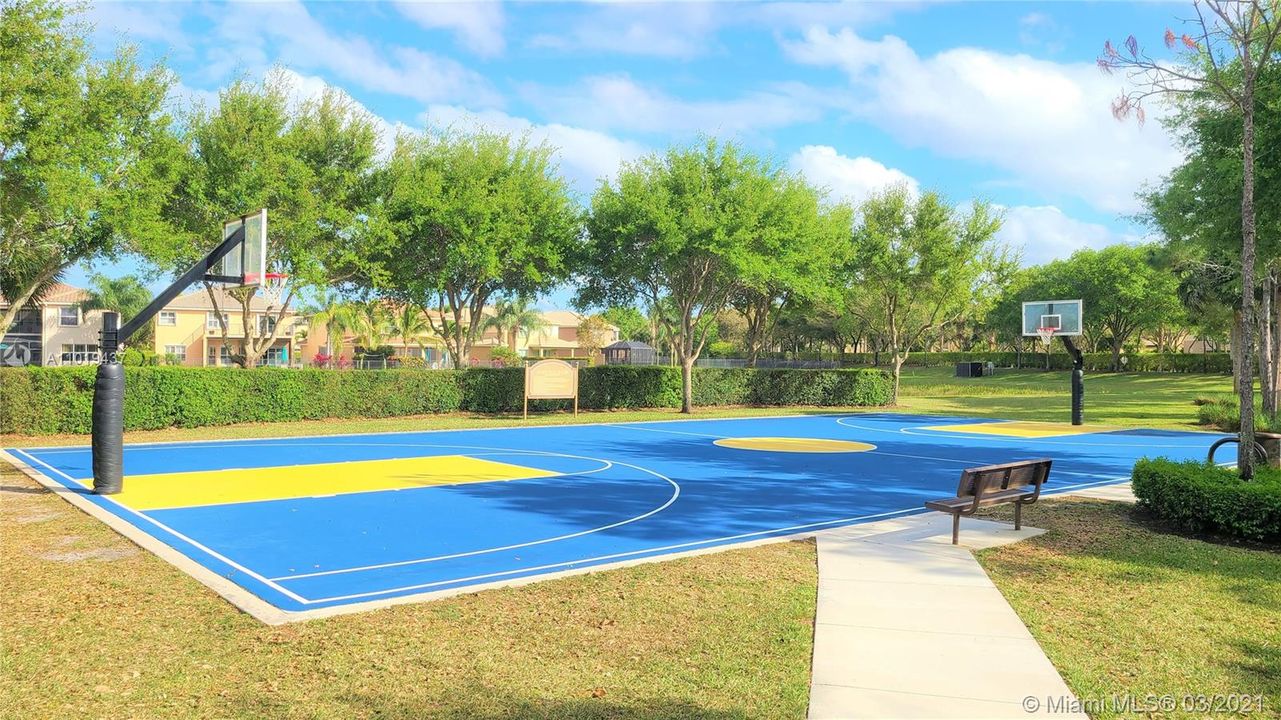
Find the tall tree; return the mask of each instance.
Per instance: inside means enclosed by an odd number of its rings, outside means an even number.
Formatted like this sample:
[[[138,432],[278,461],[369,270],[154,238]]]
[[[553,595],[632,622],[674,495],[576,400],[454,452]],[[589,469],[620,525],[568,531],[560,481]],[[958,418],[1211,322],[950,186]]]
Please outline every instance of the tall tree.
[[[757,251],[750,256],[755,262],[744,263],[738,289],[731,295],[731,304],[747,321],[744,341],[748,367],[755,367],[759,355],[772,336],[780,315],[791,302],[836,295],[832,280],[834,270],[847,260],[851,250],[852,211],[846,204],[824,207],[822,193],[807,184],[802,177],[779,176],[768,186],[767,197],[760,199],[768,216],[761,223],[761,230],[756,239]]]
[[[167,240],[170,228],[162,214],[174,182],[174,169],[181,152],[170,131],[170,119],[162,107],[174,78],[162,65],[141,68],[133,48],[119,48],[111,59],[94,60],[87,40],[88,26],[74,19],[81,8],[44,0],[11,0],[0,4],[0,67],[4,67],[0,91],[0,253],[0,291],[12,304],[0,314],[0,334],[13,323],[18,311],[69,266],[134,251],[149,255],[153,245]]]
[[[450,131],[401,136],[383,177],[380,219],[382,233],[370,256],[378,270],[364,280],[376,293],[436,310],[427,316],[459,367],[465,365],[484,324],[483,309],[497,295],[532,296],[565,280],[570,275],[570,257],[577,245],[581,230],[580,213],[570,197],[566,182],[555,172],[551,147],[488,132],[465,134]]]
[[[337,293],[329,290],[322,290],[318,296],[315,305],[304,309],[303,312],[307,318],[309,332],[315,332],[320,329],[324,329],[326,336],[326,355],[332,356],[341,353],[344,333],[354,328],[355,308]]]
[[[391,333],[396,337],[400,337],[403,347],[408,348],[411,339],[422,350],[424,346],[422,336],[432,331],[423,308],[403,302],[390,316],[389,321]]]
[[[232,355],[238,365],[252,368],[285,328],[282,320],[300,286],[327,287],[363,272],[361,248],[367,236],[377,139],[371,117],[340,91],[332,89],[297,104],[292,99],[297,91],[282,73],[271,73],[261,84],[238,80],[220,93],[217,109],[197,108],[186,121],[184,135],[190,154],[172,213],[181,219],[185,232],[157,262],[175,270],[184,269],[216,245],[223,220],[262,208],[268,208],[268,270],[290,274],[291,284],[280,302],[266,309],[277,320],[262,327],[252,321],[255,287],[228,291],[240,310],[245,329],[240,352]],[[209,283],[205,283],[212,303],[217,310],[221,300]],[[229,328],[219,315],[225,344]]]
[[[577,342],[580,350],[587,358],[595,358],[609,341],[611,332],[608,323],[599,315],[593,315],[582,318],[577,328]]]
[[[671,307],[672,317],[660,316],[674,343],[675,356],[682,366],[683,392],[682,413],[692,412],[692,369],[715,325],[717,313],[728,306],[733,294],[753,271],[773,259],[763,239],[795,228],[785,214],[771,212],[778,184],[787,180],[783,172],[732,144],[709,139],[697,146],[673,148],[624,165],[613,182],[603,182],[592,197],[585,265],[591,270],[582,274],[577,303],[581,306],[604,306],[631,303],[639,296],[655,308]]]
[[[96,272],[90,279],[88,297],[79,303],[81,310],[107,310],[120,313],[121,324],[129,321],[152,301],[152,292],[135,276],[125,276],[118,278],[111,278]],[[147,326],[139,331],[133,340],[136,345],[148,345],[153,332],[153,327]]]
[[[854,234],[854,257],[847,285],[852,288],[849,309],[882,334],[889,352],[894,381],[894,398],[898,394],[902,366],[909,354],[930,332],[962,318],[968,310],[972,296],[989,283],[994,272],[1008,264],[1008,251],[994,240],[1002,220],[985,203],[975,202],[967,212],[960,212],[933,191],[915,197],[901,184],[875,195],[864,202]]]
[[[599,315],[606,321],[619,329],[620,339],[650,342],[654,341],[650,333],[648,318],[632,305],[621,305],[607,308]]]
[[[1256,248],[1255,173],[1256,140],[1255,136],[1256,88],[1260,75],[1281,60],[1277,57],[1278,41],[1281,36],[1281,7],[1276,0],[1199,0],[1193,4],[1198,15],[1190,34],[1177,35],[1167,28],[1163,39],[1168,50],[1183,49],[1177,63],[1148,56],[1133,35],[1128,36],[1121,51],[1107,41],[1097,64],[1105,71],[1125,70],[1138,89],[1123,91],[1113,103],[1113,114],[1120,120],[1134,115],[1141,123],[1144,118],[1143,100],[1149,97],[1200,93],[1215,103],[1230,105],[1241,113],[1241,189],[1239,201],[1241,212],[1241,317],[1238,394],[1240,409],[1240,427],[1237,464],[1242,477],[1252,478],[1254,465],[1254,364]]]

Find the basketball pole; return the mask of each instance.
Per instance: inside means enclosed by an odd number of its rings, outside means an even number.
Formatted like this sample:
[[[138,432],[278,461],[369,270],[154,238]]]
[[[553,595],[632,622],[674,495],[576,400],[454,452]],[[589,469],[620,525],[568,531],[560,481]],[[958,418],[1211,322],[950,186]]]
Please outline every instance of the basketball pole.
[[[1083,424],[1083,401],[1084,391],[1083,378],[1084,366],[1083,353],[1076,347],[1069,335],[1059,335],[1066,349],[1073,360],[1073,367],[1071,379],[1071,425],[1078,426]]]
[[[124,372],[118,356],[120,346],[139,329],[149,323],[158,312],[190,285],[203,280],[218,282],[240,282],[241,278],[209,274],[219,261],[245,239],[243,224],[224,239],[216,249],[195,264],[123,326],[119,326],[119,313],[103,312],[103,328],[100,334],[100,359],[95,379],[92,416],[92,451],[93,487],[95,494],[107,495],[123,491],[123,409],[126,385]]]

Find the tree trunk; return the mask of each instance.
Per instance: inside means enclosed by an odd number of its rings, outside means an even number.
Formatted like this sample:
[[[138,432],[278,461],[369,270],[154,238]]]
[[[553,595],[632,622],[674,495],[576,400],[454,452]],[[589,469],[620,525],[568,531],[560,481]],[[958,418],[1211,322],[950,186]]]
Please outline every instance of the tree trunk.
[[[684,414],[691,414],[693,409],[692,400],[692,371],[695,360],[692,356],[687,355],[682,361],[682,407],[681,412]]]
[[[1272,405],[1272,338],[1271,333],[1272,279],[1270,271],[1262,279],[1261,303],[1257,312],[1259,337],[1258,348],[1258,362],[1263,412],[1269,416],[1275,414],[1275,409]]]
[[[1122,344],[1114,336],[1111,343],[1112,355],[1112,372],[1119,372],[1121,368],[1120,357],[1121,359]]]
[[[1254,155],[1254,99],[1255,71],[1252,64],[1251,48],[1247,47],[1242,55],[1243,166],[1243,181],[1241,207],[1242,225],[1242,315],[1241,382],[1239,390],[1240,424],[1237,465],[1240,475],[1247,480],[1254,475],[1254,409],[1253,356],[1255,260]]]
[[[1229,347],[1230,362],[1232,370],[1233,384],[1233,392],[1239,394],[1242,374],[1240,359],[1241,351],[1241,324],[1242,318],[1239,310],[1233,313],[1233,319],[1230,330]]]
[[[892,359],[892,372],[893,382],[892,403],[897,405],[900,388],[901,373],[901,369],[906,359],[906,354],[900,356],[898,352],[895,352]]]

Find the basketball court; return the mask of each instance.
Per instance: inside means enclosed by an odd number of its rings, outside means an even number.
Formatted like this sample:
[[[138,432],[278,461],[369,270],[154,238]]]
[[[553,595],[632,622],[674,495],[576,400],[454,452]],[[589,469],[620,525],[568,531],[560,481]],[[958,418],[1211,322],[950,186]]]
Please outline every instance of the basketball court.
[[[360,610],[627,563],[797,535],[923,511],[924,501],[953,495],[962,468],[1043,457],[1055,461],[1046,493],[1125,481],[1138,457],[1202,459],[1219,434],[884,413],[576,425],[125,445],[123,493],[95,495],[89,447],[9,449],[5,454],[34,477],[268,623]]]

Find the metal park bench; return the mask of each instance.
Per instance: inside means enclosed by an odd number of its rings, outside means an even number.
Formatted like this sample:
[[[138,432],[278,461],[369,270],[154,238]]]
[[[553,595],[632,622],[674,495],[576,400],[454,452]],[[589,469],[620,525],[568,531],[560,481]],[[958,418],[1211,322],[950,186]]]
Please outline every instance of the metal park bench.
[[[1015,506],[1015,530],[1021,529],[1021,507],[1036,501],[1049,474],[1052,463],[1051,459],[1038,459],[964,469],[962,473],[955,497],[925,502],[925,508],[950,513],[953,517],[952,544],[958,544],[959,524],[962,515],[971,516],[981,507],[1013,502]]]

